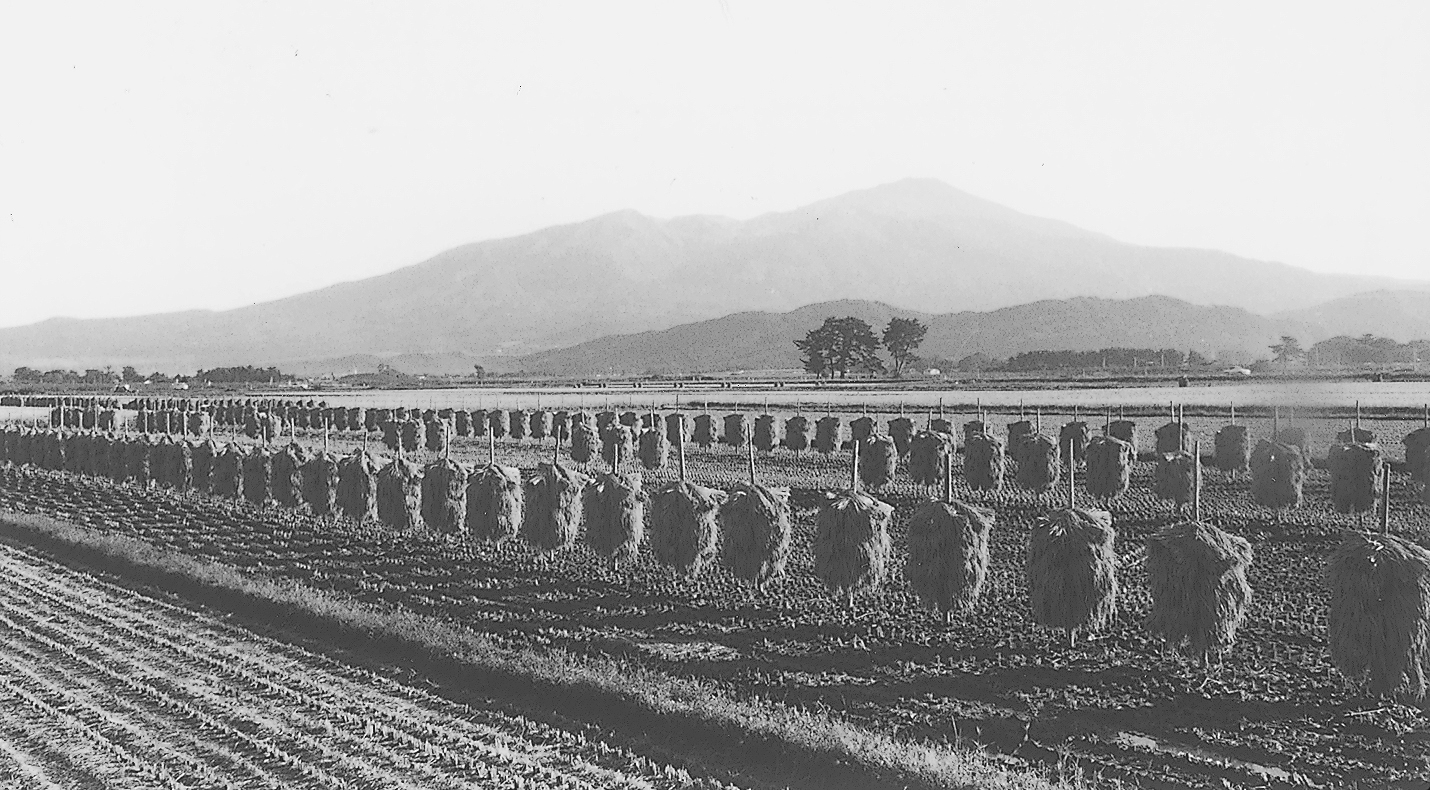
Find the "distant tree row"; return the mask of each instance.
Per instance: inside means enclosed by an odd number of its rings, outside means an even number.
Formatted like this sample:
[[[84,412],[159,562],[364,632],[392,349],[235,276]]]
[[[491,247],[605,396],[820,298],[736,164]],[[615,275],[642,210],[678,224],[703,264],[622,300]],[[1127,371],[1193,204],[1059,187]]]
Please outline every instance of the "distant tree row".
[[[820,377],[845,377],[853,371],[871,374],[884,372],[889,369],[877,354],[881,345],[889,351],[894,376],[900,376],[918,359],[916,353],[927,332],[927,327],[916,319],[892,318],[880,337],[867,322],[855,317],[828,317],[819,328],[808,331],[805,337],[794,341],[796,346],[803,353],[802,362],[806,371]]]
[[[1316,343],[1309,349],[1303,349],[1298,339],[1291,336],[1282,336],[1279,343],[1269,346],[1276,362],[1284,365],[1303,360],[1315,367],[1360,367],[1368,365],[1413,364],[1430,361],[1430,340],[1418,340],[1402,344],[1392,339],[1365,333],[1359,337],[1339,336]]]
[[[198,380],[216,383],[274,383],[294,380],[294,375],[284,373],[276,367],[257,368],[251,365],[237,367],[222,367],[206,370],[200,370],[194,377]]]
[[[1202,367],[1212,363],[1205,356],[1194,350],[1185,352],[1175,349],[1123,348],[1108,348],[1094,351],[1043,350],[1020,353],[1010,358],[999,367],[1003,370],[1017,372],[1048,370],[1091,369],[1097,368],[1117,369]]]

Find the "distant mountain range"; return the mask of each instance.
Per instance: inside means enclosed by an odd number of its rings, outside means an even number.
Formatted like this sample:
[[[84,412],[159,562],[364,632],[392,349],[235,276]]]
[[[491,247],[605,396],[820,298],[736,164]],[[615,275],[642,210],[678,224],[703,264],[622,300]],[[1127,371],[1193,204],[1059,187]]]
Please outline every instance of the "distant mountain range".
[[[484,359],[499,367],[560,366],[558,350],[603,339],[613,347],[631,341],[609,336],[672,329],[677,337],[691,336],[683,324],[720,319],[719,336],[740,339],[746,331],[780,334],[786,319],[769,318],[806,305],[849,299],[900,306],[907,315],[938,316],[940,344],[998,355],[1010,347],[1001,334],[1013,321],[1027,333],[1043,325],[1046,348],[1093,340],[1087,321],[1153,328],[1156,305],[1137,298],[1159,294],[1192,306],[1225,305],[1238,313],[1177,313],[1189,320],[1237,320],[1249,333],[1302,320],[1305,308],[1324,310],[1316,325],[1349,326],[1368,316],[1363,305],[1337,306],[1336,300],[1373,290],[1430,290],[1430,283],[1323,274],[1206,250],[1152,248],[1128,244],[1057,221],[1021,214],[931,180],[911,179],[744,221],[702,216],[657,220],[628,210],[516,237],[464,245],[393,273],[231,311],[198,311],[118,319],[56,319],[0,331],[0,371],[19,365],[77,368],[132,364],[144,370],[186,371],[218,365],[251,364],[316,369],[344,360],[354,364],[427,355],[444,365]],[[732,352],[685,343],[698,357],[674,355],[648,365],[659,368],[682,358],[703,370],[724,367]],[[1414,297],[1405,296],[1396,332],[1415,331]],[[1231,340],[1227,328],[1212,325],[1198,331],[1213,346]],[[1003,309],[1041,302],[1039,310],[1003,313]],[[1118,313],[1108,300],[1128,300],[1129,314]],[[1001,327],[976,336],[965,333],[977,326]],[[652,355],[673,354],[649,344]],[[1252,313],[1271,316],[1264,325]]]

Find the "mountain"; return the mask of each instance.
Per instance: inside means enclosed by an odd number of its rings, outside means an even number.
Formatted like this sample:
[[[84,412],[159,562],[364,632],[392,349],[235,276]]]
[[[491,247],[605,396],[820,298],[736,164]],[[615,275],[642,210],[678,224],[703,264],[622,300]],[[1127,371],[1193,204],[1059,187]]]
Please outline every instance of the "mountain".
[[[1320,330],[1293,319],[1269,319],[1237,307],[1201,306],[1160,295],[1123,300],[1082,297],[1064,300],[1047,300],[985,312],[968,311],[934,315],[895,308],[875,301],[839,301],[807,306],[787,313],[747,312],[663,330],[602,338],[565,349],[532,354],[515,361],[516,368],[533,373],[574,376],[800,368],[801,358],[793,343],[828,317],[856,316],[880,330],[892,316],[917,318],[929,328],[919,352],[924,357],[956,360],[978,351],[997,358],[1035,350],[1093,350],[1110,347],[1194,349],[1209,357],[1267,354],[1267,347],[1285,333],[1314,338]]]
[[[19,365],[79,368],[126,364],[172,372],[229,364],[271,364],[370,355],[463,353],[478,358],[518,356],[577,344],[612,334],[658,330],[748,310],[784,312],[802,305],[844,299],[878,301],[928,313],[995,309],[1041,300],[1089,296],[1121,299],[1160,294],[1197,304],[1225,304],[1257,312],[1293,310],[1372,289],[1430,288],[1430,283],[1404,283],[1378,278],[1318,274],[1281,264],[1250,260],[1215,251],[1153,248],[1128,244],[1057,221],[1025,215],[931,180],[910,179],[743,221],[701,215],[660,221],[629,210],[519,236],[461,246],[392,273],[238,309],[97,320],[57,319],[0,331],[0,370]]]
[[[1403,343],[1430,338],[1430,293],[1417,291],[1388,291],[1382,290],[1344,297],[1306,308],[1278,313],[1277,318],[1316,326],[1319,332],[1318,340],[1339,335],[1359,336],[1367,333],[1394,339]]]

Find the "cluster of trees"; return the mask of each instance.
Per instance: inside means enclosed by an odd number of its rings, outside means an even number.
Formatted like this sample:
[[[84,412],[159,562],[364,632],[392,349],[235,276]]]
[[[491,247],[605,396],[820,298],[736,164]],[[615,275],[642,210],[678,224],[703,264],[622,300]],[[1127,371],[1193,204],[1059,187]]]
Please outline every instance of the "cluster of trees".
[[[273,383],[294,380],[294,375],[284,373],[276,367],[257,368],[251,365],[238,367],[222,367],[206,370],[201,370],[194,376],[197,380],[215,383]]]
[[[889,351],[893,375],[899,376],[918,359],[916,352],[927,332],[927,327],[916,319],[892,318],[879,336],[867,322],[855,317],[828,317],[819,328],[809,331],[803,339],[795,340],[795,345],[802,353],[802,362],[806,371],[820,377],[846,377],[850,372],[873,374],[886,372],[889,368],[878,354],[881,345]]]
[[[147,375],[141,374],[132,366],[124,366],[117,374],[112,368],[96,369],[88,369],[83,373],[71,370],[56,369],[47,371],[42,371],[21,365],[13,371],[12,378],[15,383],[110,385],[121,382],[126,383],[136,383],[146,381],[170,382],[185,380],[182,376],[169,376],[158,371]]]
[[[1125,369],[1203,367],[1212,364],[1205,356],[1194,350],[1185,352],[1175,349],[1123,348],[1108,348],[1094,351],[1034,351],[1017,354],[999,366],[1002,370],[1018,372],[1048,370],[1091,369]]]
[[[1305,355],[1312,365],[1319,367],[1356,367],[1403,364],[1417,364],[1430,360],[1430,340],[1419,340],[1401,344],[1392,339],[1366,334],[1359,337],[1339,336],[1314,344]]]

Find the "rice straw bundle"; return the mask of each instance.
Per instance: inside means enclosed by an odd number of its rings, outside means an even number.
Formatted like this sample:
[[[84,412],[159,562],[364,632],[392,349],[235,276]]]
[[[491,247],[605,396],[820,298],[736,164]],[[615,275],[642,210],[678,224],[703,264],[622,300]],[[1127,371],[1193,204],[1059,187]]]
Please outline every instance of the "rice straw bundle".
[[[337,483],[333,500],[337,511],[361,525],[378,520],[378,464],[367,451],[360,449],[337,460],[335,479]]]
[[[908,525],[908,559],[905,572],[910,588],[923,606],[948,620],[955,615],[971,611],[977,604],[986,581],[990,558],[989,536],[996,518],[991,510],[972,507],[961,502],[932,500],[919,503]]]
[[[714,433],[714,426],[713,417],[708,414],[699,414],[694,417],[694,429],[690,440],[703,449],[707,449],[717,442]]]
[[[659,429],[662,425],[662,420],[654,411],[641,414],[639,424],[639,429],[643,431],[646,430]]]
[[[895,444],[897,450],[901,457],[907,457],[910,451],[912,438],[914,431],[913,421],[905,417],[900,417],[889,420],[888,425],[888,432]]]
[[[430,529],[447,534],[459,534],[465,532],[467,508],[466,497],[468,475],[461,465],[449,459],[443,459],[427,465],[423,471],[421,483],[421,505],[422,517]]]
[[[1153,491],[1157,497],[1173,501],[1179,506],[1192,502],[1196,460],[1190,452],[1180,451],[1172,453],[1159,453],[1155,467]]]
[[[1430,494],[1430,427],[1423,427],[1407,434],[1403,441],[1405,448],[1405,461],[1407,470],[1411,478],[1421,489],[1423,494]]]
[[[140,436],[129,442],[127,449],[127,463],[126,478],[141,486],[148,486],[152,479],[151,458],[149,448],[151,443],[147,436]]]
[[[68,441],[66,457],[66,471],[77,474],[92,474],[92,437],[83,433],[72,435]]]
[[[1338,432],[1336,439],[1337,444],[1372,444],[1376,443],[1376,437],[1374,433],[1368,430],[1355,426],[1342,431]]]
[[[1234,424],[1225,426],[1216,433],[1214,440],[1215,464],[1218,469],[1232,473],[1241,472],[1250,468],[1251,448],[1247,426]]]
[[[941,418],[934,418],[929,421],[929,430],[950,435],[954,435],[953,426],[951,421]]]
[[[910,476],[915,483],[927,487],[942,485],[949,470],[955,450],[952,437],[944,433],[928,431],[920,431],[913,434],[910,442],[908,458],[908,468]]]
[[[784,443],[786,448],[795,452],[801,452],[807,450],[811,444],[811,427],[809,421],[804,416],[796,415],[787,419],[785,423],[785,438]]]
[[[613,423],[606,430],[602,437],[601,451],[603,460],[608,464],[616,468],[628,468],[635,462],[635,438],[630,427],[621,424]]]
[[[727,499],[718,511],[718,525],[723,537],[721,552],[723,564],[738,578],[754,583],[759,590],[783,575],[790,553],[791,534],[789,488],[737,483],[729,493]]]
[[[1008,424],[1007,432],[1006,449],[1007,456],[1017,464],[1023,464],[1023,442],[1035,433],[1035,428],[1032,422],[1024,419]]]
[[[222,449],[217,443],[210,439],[195,444],[192,450],[192,472],[193,488],[202,492],[208,492],[213,490],[213,476],[216,460]]]
[[[843,432],[841,418],[830,415],[817,420],[815,426],[815,435],[813,445],[814,449],[823,454],[828,455],[842,448],[843,440]]]
[[[488,430],[493,438],[500,439],[507,435],[508,419],[507,415],[501,410],[493,410],[487,413],[487,424]]]
[[[1119,562],[1114,546],[1116,535],[1110,512],[1071,507],[1054,511],[1036,522],[1029,535],[1026,570],[1033,621],[1047,627],[1064,629],[1074,641],[1078,631],[1099,630],[1110,624],[1115,615],[1119,588],[1117,573]]]
[[[187,416],[187,431],[190,435],[203,437],[210,433],[212,429],[212,418],[208,414],[201,412],[190,412]]]
[[[390,420],[381,424],[383,445],[390,451],[395,452],[399,451],[401,447],[401,427],[402,423]]]
[[[501,543],[517,535],[524,519],[525,495],[519,468],[488,463],[474,470],[468,479],[466,527],[474,540]]]
[[[522,533],[525,541],[543,554],[569,549],[577,539],[583,515],[583,491],[589,479],[584,475],[563,465],[542,462],[529,482],[526,498],[526,507]]]
[[[450,442],[450,438],[454,432],[453,426],[445,420],[437,419],[425,424],[425,446],[429,451],[440,454],[446,452]]]
[[[886,576],[892,550],[892,545],[888,530],[893,514],[892,506],[856,490],[850,490],[837,495],[821,509],[817,521],[817,530],[813,546],[815,574],[832,594],[843,598],[851,606],[855,595],[877,589]]]
[[[422,525],[420,471],[416,465],[398,457],[384,466],[377,472],[376,507],[378,520],[390,528],[398,530],[416,529]]]
[[[1251,456],[1252,492],[1255,501],[1264,506],[1280,509],[1298,507],[1302,502],[1307,463],[1302,451],[1297,446],[1262,440],[1257,445]]]
[[[242,492],[245,499],[254,505],[262,505],[270,500],[272,473],[272,456],[264,449],[259,448],[245,456],[242,465]]]
[[[293,508],[302,503],[302,481],[303,467],[307,460],[305,450],[295,443],[282,448],[274,455],[272,463],[272,497],[281,506]]]
[[[671,567],[685,578],[692,578],[698,575],[717,554],[719,538],[718,512],[724,496],[722,492],[683,481],[676,481],[666,485],[656,492],[651,499],[651,544],[657,562]]]
[[[376,410],[370,409],[354,408],[353,411],[359,412],[359,417],[356,423],[350,413],[350,422],[354,422],[354,425],[361,425],[362,432],[371,433],[377,431],[380,423]],[[463,412],[464,416],[467,414]]]
[[[66,443],[62,431],[52,429],[44,431],[41,435],[41,453],[40,466],[52,470],[63,470],[66,464]]]
[[[1189,432],[1188,427],[1185,423],[1178,421],[1172,421],[1158,428],[1154,432],[1156,452],[1160,454],[1169,454],[1182,452],[1188,450],[1188,440]]]
[[[676,413],[668,414],[665,419],[666,440],[672,445],[681,444],[689,439],[686,419],[684,413]]]
[[[1119,497],[1129,489],[1131,466],[1135,459],[1132,445],[1109,435],[1092,437],[1085,450],[1086,466],[1085,485],[1089,493],[1097,497],[1108,499]]]
[[[971,435],[965,447],[963,470],[966,481],[973,490],[999,491],[1002,485],[1006,467],[1004,445],[995,437],[982,432]]]
[[[484,437],[488,435],[489,429],[489,419],[486,410],[477,409],[470,412],[470,423],[472,435],[476,437]]]
[[[302,407],[295,407],[292,412],[292,420],[294,427],[306,430],[313,427],[310,410]]]
[[[752,441],[755,448],[763,452],[771,452],[777,444],[775,417],[769,414],[761,414],[755,418]]]
[[[1088,424],[1082,421],[1074,420],[1063,425],[1059,434],[1058,447],[1065,449],[1071,448],[1070,457],[1063,460],[1067,463],[1079,465],[1084,464],[1086,448],[1091,436]]]
[[[723,421],[724,426],[723,443],[733,448],[744,448],[750,441],[749,429],[746,415],[742,413],[727,414]]]
[[[1309,458],[1307,453],[1308,445],[1308,438],[1306,430],[1302,427],[1292,427],[1280,428],[1277,434],[1277,439],[1280,443],[1298,448]]]
[[[608,409],[607,410],[597,413],[595,417],[595,426],[598,432],[602,434],[610,427],[618,422],[618,414]]]
[[[531,412],[528,423],[528,433],[531,438],[538,440],[544,439],[551,435],[551,427],[552,421],[550,412],[538,409]]]
[[[597,454],[603,450],[603,443],[594,424],[588,420],[574,422],[570,452],[571,459],[580,464],[588,464]]]
[[[1373,510],[1376,504],[1379,485],[1382,474],[1383,458],[1378,445],[1353,443],[1333,445],[1327,458],[1330,475],[1330,492],[1334,508],[1337,512],[1362,514]]]
[[[415,409],[412,413],[415,419],[422,423],[430,423],[437,419],[437,412],[431,408],[420,411],[420,415]]]
[[[520,409],[512,409],[508,413],[509,420],[508,435],[513,439],[518,441],[527,438],[530,421],[530,414],[526,410]]]
[[[972,437],[988,433],[986,423],[980,420],[973,420],[963,424],[963,432],[965,445]]]
[[[457,410],[453,416],[453,426],[458,437],[467,437],[471,436],[472,430],[472,424],[470,412],[463,410]]]
[[[170,486],[179,492],[187,491],[193,489],[193,447],[183,440],[169,443],[166,452],[165,464]]]
[[[649,428],[640,433],[638,450],[641,462],[646,469],[654,471],[661,471],[666,467],[670,449],[670,444],[667,440],[664,430],[660,428]]]
[[[1152,605],[1146,624],[1150,632],[1163,638],[1173,647],[1206,660],[1211,653],[1224,653],[1232,646],[1252,595],[1246,574],[1253,557],[1251,545],[1246,539],[1200,521],[1188,521],[1162,529],[1148,539],[1146,566]]]
[[[259,416],[255,410],[247,409],[243,412],[242,431],[244,435],[251,439],[258,439],[263,433]],[[146,430],[152,430],[152,413],[145,416],[149,419],[145,419]]]
[[[1371,694],[1394,695],[1416,702],[1424,700],[1430,679],[1430,553],[1410,540],[1386,534],[1348,533],[1329,559],[1323,579],[1330,595],[1328,634],[1331,660],[1346,677],[1365,681]]]
[[[336,492],[339,473],[337,463],[328,452],[319,451],[306,461],[302,469],[302,497],[304,502],[316,516],[325,517],[336,514]]]
[[[897,470],[898,462],[897,448],[889,437],[870,434],[863,440],[858,451],[858,472],[860,480],[864,486],[875,489],[881,488],[892,481]]]
[[[640,420],[640,415],[633,411],[628,410],[619,414],[617,420],[619,424],[632,429],[633,432],[638,429]]]
[[[636,562],[644,535],[645,499],[640,476],[636,474],[615,474],[599,473],[586,491],[586,542],[596,554],[606,560],[613,569]],[[664,438],[658,430],[646,432]]]
[[[571,414],[566,411],[558,411],[552,417],[550,435],[554,437],[558,443],[568,442],[570,438]]]
[[[1031,491],[1041,493],[1056,485],[1060,478],[1061,454],[1059,446],[1051,437],[1041,433],[1034,433],[1023,437],[1020,442],[1022,456],[1017,467],[1015,479],[1020,486]]]
[[[410,415],[409,410],[405,407],[396,407],[392,413],[392,419],[398,422],[402,422],[408,419]]]
[[[417,452],[422,444],[423,434],[423,423],[411,418],[399,424],[401,444],[401,450],[405,452]]]
[[[1137,447],[1137,433],[1135,421],[1126,420],[1115,420],[1108,423],[1106,427],[1106,435],[1113,437],[1132,446],[1134,458],[1136,457]]]
[[[850,422],[850,436],[852,441],[857,443],[867,439],[874,434],[875,424],[874,420],[870,417],[866,415],[856,418]]]

